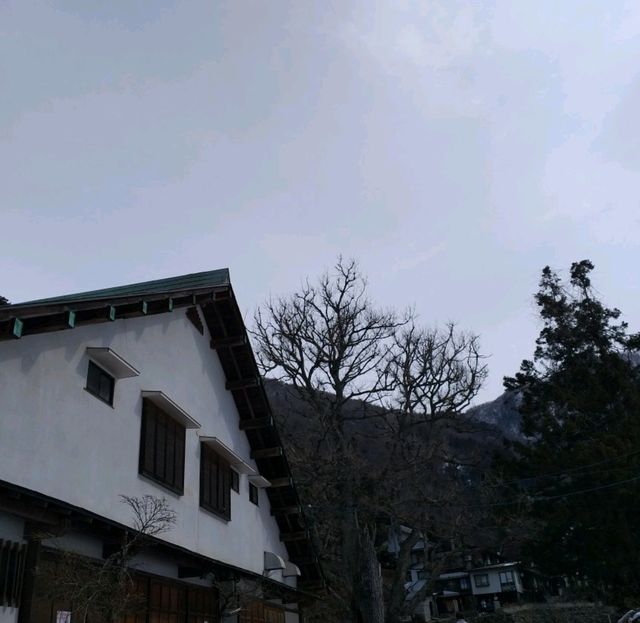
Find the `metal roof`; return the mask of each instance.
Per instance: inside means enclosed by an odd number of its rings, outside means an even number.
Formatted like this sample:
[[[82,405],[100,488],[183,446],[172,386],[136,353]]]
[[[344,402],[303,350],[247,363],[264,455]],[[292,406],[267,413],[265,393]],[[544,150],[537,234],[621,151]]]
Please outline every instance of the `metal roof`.
[[[476,567],[469,570],[469,571],[474,572],[480,572],[484,570],[496,569],[505,568],[516,566],[521,564],[520,561],[511,561],[513,562],[495,563],[497,564],[484,565],[480,567]]]
[[[459,571],[453,572],[444,573],[438,576],[438,580],[456,579],[468,577],[470,571]]]
[[[86,301],[115,298],[176,291],[189,290],[230,285],[230,277],[228,267],[216,270],[194,273],[185,275],[109,288],[29,301],[5,306],[12,309],[48,304],[46,305],[64,304],[81,301]]]

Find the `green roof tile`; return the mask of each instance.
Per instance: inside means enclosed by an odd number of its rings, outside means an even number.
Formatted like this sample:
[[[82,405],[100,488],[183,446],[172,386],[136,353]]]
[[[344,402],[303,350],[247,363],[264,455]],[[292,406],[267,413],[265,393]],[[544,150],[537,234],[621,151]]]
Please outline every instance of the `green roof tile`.
[[[202,272],[162,279],[85,292],[29,301],[8,306],[13,309],[21,307],[32,307],[30,306],[64,304],[81,301],[86,301],[151,294],[168,293],[178,291],[204,289],[211,287],[228,286],[230,282],[229,272],[228,268],[218,269],[218,270]]]

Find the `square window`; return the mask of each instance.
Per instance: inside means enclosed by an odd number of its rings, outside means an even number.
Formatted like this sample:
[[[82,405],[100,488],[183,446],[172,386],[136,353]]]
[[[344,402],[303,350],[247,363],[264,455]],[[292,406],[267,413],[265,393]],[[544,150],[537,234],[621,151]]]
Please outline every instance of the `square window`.
[[[249,498],[252,503],[256,505],[259,505],[259,488],[252,483],[249,483]]]
[[[86,388],[90,393],[111,406],[113,406],[113,402],[115,381],[114,377],[98,366],[93,361],[89,360]]]
[[[489,586],[489,579],[488,574],[476,574],[478,575],[474,575],[474,582],[476,587],[485,587]]]
[[[182,495],[184,483],[185,427],[163,411],[148,399],[143,399],[142,427],[141,431],[139,473],[156,481],[172,491]]]
[[[514,576],[512,571],[507,571],[505,572],[500,572],[499,577],[501,585],[506,586],[513,585],[514,583]]]

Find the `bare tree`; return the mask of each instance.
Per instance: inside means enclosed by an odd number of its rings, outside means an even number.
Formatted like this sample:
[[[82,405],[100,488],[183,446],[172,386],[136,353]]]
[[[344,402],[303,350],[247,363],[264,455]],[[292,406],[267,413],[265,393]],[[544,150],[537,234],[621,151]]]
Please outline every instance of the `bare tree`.
[[[374,524],[362,522],[356,501],[362,488],[357,475],[358,454],[354,452],[353,427],[348,427],[349,421],[376,416],[375,412],[349,408],[355,399],[366,405],[379,401],[387,387],[383,372],[390,354],[396,330],[405,323],[407,319],[398,319],[394,313],[374,309],[366,297],[366,285],[354,262],[338,261],[335,280],[326,273],[316,286],[306,285],[289,299],[282,299],[268,304],[266,313],[257,312],[255,337],[258,343],[258,357],[263,370],[293,385],[302,401],[311,407],[318,429],[316,452],[323,455],[322,468],[329,470],[323,481],[332,485],[325,500],[341,506],[341,549],[351,594],[347,596],[354,619],[376,623],[383,622],[382,587],[374,546],[376,533]]]
[[[254,332],[259,362],[265,374],[291,385],[294,399],[290,407],[303,415],[301,429],[289,438],[289,453],[305,502],[318,548],[323,554],[336,620],[373,623],[396,622],[413,606],[407,602],[404,584],[412,547],[427,534],[435,518],[434,507],[446,505],[452,493],[446,473],[455,460],[445,430],[454,422],[462,423],[460,414],[476,395],[486,374],[476,337],[459,333],[452,324],[443,331],[419,329],[411,314],[377,309],[366,296],[366,282],[355,262],[338,259],[334,274],[324,274],[315,286],[307,282],[297,294],[269,302],[263,311],[256,311]],[[395,576],[387,583],[386,600],[379,560],[389,527],[408,525],[414,529],[398,553]]]
[[[49,597],[70,605],[74,613],[84,622],[91,615],[108,622],[119,620],[124,614],[135,612],[144,606],[136,591],[130,568],[132,558],[151,542],[151,538],[168,531],[175,524],[176,514],[165,499],[152,496],[133,497],[121,495],[121,501],[129,507],[133,516],[133,530],[124,532],[118,548],[101,562],[67,551],[61,552],[52,566],[44,567],[38,579],[47,589]],[[42,538],[49,536],[43,533]]]

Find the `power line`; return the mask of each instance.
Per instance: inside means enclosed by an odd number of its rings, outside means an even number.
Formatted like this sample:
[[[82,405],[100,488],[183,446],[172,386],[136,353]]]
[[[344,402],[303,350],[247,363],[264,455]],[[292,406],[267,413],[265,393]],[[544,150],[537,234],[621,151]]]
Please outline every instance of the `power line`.
[[[454,502],[448,502],[448,506],[453,506],[461,508],[485,508],[514,505],[519,504],[525,501],[529,502],[550,501],[611,488],[640,480],[640,475],[634,477],[588,488],[580,489],[550,496],[537,496],[514,500],[483,504],[473,504],[459,505]],[[347,510],[352,510],[358,507],[355,505],[350,507],[338,505],[317,505],[309,504],[303,506],[308,509],[318,509],[333,510],[343,512]]]
[[[568,468],[563,470],[541,474],[534,476],[522,477],[501,483],[499,483],[505,485],[519,483],[525,481],[533,481],[549,477],[560,476],[581,471],[590,468],[602,465],[640,454],[640,450],[635,450],[635,451],[601,460],[596,462],[572,468]]]
[[[551,496],[543,496],[531,497],[526,500],[530,502],[547,501],[552,501],[556,499],[560,499],[577,495],[606,489],[640,480],[640,476],[636,476],[631,478],[617,481],[589,488],[581,489]],[[488,504],[468,505],[464,507],[471,508],[481,508],[503,506],[518,504],[524,501],[523,499],[492,503]]]
[[[540,499],[546,501],[562,498],[585,493],[592,492],[613,487],[616,486],[640,480],[640,476],[636,476],[623,480],[615,481],[615,482],[575,491],[563,494],[559,494],[552,496],[546,496]]]

